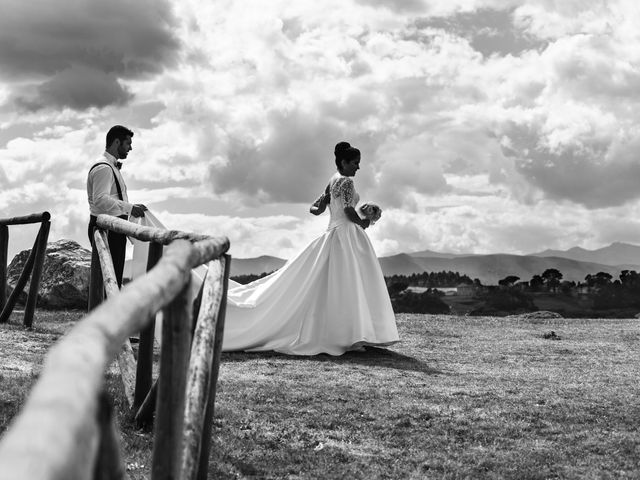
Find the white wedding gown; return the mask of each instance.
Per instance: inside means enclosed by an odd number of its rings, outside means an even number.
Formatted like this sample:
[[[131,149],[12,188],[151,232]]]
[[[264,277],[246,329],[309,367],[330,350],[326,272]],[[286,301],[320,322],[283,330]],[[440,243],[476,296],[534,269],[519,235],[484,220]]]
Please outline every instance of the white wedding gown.
[[[322,353],[337,355],[368,345],[389,345],[399,340],[394,315],[381,269],[373,248],[365,231],[346,217],[344,207],[355,206],[359,200],[351,178],[336,174],[331,180],[330,221],[327,231],[279,269],[270,275],[246,285],[230,281],[228,293],[223,345],[224,351],[273,351],[296,355],[314,355]],[[138,264],[143,265],[144,248],[134,248],[134,260],[136,264],[136,250],[140,251]],[[154,217],[144,223],[160,226]],[[196,286],[202,274],[195,273]]]

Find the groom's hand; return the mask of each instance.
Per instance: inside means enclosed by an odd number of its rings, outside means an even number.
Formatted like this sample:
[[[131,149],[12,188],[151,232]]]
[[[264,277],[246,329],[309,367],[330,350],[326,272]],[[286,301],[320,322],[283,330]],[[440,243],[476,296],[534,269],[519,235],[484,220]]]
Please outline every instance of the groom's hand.
[[[148,208],[143,204],[134,204],[131,211],[131,216],[138,218],[138,217],[142,217],[144,216],[144,212],[148,210]]]

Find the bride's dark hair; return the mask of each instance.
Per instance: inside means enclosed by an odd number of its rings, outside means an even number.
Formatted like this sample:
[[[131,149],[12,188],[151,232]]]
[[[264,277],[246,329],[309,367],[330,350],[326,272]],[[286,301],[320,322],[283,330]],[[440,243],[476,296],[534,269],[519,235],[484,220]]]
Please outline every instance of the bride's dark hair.
[[[342,141],[337,144],[334,149],[335,161],[338,171],[342,173],[342,168],[341,161],[344,160],[348,162],[360,157],[360,152],[358,148],[353,147],[347,142]]]

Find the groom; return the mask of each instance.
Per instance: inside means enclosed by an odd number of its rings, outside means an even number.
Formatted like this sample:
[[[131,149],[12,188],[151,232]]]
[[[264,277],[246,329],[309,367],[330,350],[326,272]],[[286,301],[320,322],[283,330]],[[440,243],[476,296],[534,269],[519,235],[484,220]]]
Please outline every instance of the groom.
[[[126,219],[130,216],[135,217],[142,217],[147,208],[144,204],[133,204],[129,202],[126,185],[120,172],[122,164],[119,160],[125,160],[132,149],[132,142],[133,132],[124,126],[116,125],[109,130],[106,136],[106,149],[102,157],[90,168],[87,179],[87,191],[90,214],[88,233],[92,248],[94,243],[93,233],[96,226],[97,215],[106,214]],[[125,260],[126,240],[125,235],[109,231],[108,236],[109,249],[112,257],[118,286],[121,287]]]

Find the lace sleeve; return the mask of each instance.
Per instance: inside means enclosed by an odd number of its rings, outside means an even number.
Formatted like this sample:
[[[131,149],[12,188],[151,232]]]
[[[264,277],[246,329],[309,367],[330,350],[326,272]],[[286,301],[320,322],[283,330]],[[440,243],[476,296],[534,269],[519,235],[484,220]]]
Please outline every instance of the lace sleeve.
[[[326,203],[324,204],[328,203],[328,199],[325,193],[323,192],[312,204],[313,206],[320,207],[321,204]]]
[[[331,193],[332,197],[341,198],[344,206],[353,206],[354,194],[355,191],[353,181],[351,178],[345,177],[338,180],[333,186]]]

